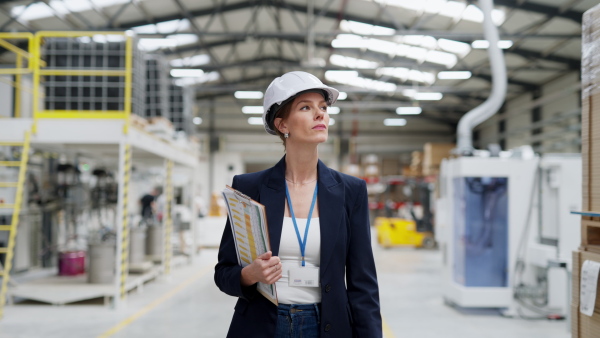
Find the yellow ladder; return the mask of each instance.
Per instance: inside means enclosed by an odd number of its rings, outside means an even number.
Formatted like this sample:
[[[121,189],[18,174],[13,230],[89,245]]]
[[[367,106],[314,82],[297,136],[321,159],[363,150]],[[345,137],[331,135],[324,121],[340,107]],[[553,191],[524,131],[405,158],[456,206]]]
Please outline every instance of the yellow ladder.
[[[26,132],[24,142],[4,142],[0,141],[0,146],[7,146],[22,147],[21,157],[20,161],[0,161],[0,168],[7,167],[19,167],[18,182],[0,182],[0,188],[16,188],[14,201],[12,204],[0,203],[0,209],[12,209],[12,217],[11,224],[7,225],[0,225],[0,232],[9,232],[8,247],[0,247],[0,253],[6,254],[4,267],[0,266],[0,277],[1,281],[0,296],[0,318],[2,318],[4,313],[4,307],[6,300],[8,284],[10,276],[9,274],[12,267],[12,262],[19,218],[22,200],[30,146],[30,133]]]

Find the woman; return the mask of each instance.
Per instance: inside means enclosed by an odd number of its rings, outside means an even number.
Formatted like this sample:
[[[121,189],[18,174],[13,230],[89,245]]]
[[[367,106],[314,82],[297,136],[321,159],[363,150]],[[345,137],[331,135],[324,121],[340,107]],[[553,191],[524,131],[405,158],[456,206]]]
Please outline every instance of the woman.
[[[382,337],[378,286],[370,239],[370,232],[366,186],[364,181],[329,169],[318,158],[318,144],[327,141],[329,118],[326,108],[335,102],[339,93],[336,89],[326,86],[316,76],[297,71],[284,74],[272,81],[265,94],[263,119],[267,133],[281,136],[287,154],[273,167],[264,171],[234,177],[232,186],[266,206],[271,252],[264,253],[244,269],[238,265],[235,247],[229,222],[225,227],[219,251],[219,261],[215,268],[215,282],[222,291],[232,296],[239,297],[227,337]],[[279,307],[276,306],[256,291],[256,282],[276,285]]]

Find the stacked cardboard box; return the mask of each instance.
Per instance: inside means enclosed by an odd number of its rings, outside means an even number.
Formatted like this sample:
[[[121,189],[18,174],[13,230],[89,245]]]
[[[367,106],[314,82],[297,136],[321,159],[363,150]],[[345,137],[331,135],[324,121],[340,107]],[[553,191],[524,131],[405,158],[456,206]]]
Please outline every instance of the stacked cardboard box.
[[[149,123],[147,119],[138,115],[132,114],[130,116],[130,121],[131,125],[138,128],[143,130],[147,127]]]
[[[597,130],[600,130],[600,4],[584,13],[582,27],[582,109],[582,144],[583,178],[583,209],[590,211],[600,211],[600,134]]]
[[[451,156],[451,151],[455,148],[455,144],[437,143],[426,143],[424,146],[423,169],[423,174],[428,176],[429,175],[437,175],[439,171],[442,160]]]
[[[582,220],[582,227],[581,231],[582,239],[582,247],[588,251],[600,254],[600,217],[588,217],[584,216]]]
[[[600,254],[586,251],[577,251],[573,253],[573,272],[572,305],[572,320],[571,324],[572,332],[572,338],[595,338],[600,337],[600,297],[596,297],[594,314],[591,317],[584,314],[580,313],[579,309],[580,305],[580,289],[581,267],[586,260],[600,262]],[[600,285],[596,286],[600,289]]]
[[[423,153],[418,151],[413,151],[411,155],[411,163],[409,167],[404,167],[402,173],[403,176],[421,176],[422,174],[423,167],[422,163],[423,159]]]
[[[583,192],[582,201],[584,211],[600,212],[600,133],[596,132],[600,129],[600,4],[585,13],[583,17],[582,30],[583,37],[582,42],[582,140]],[[586,260],[600,262],[600,217],[582,216],[582,240],[580,250],[573,253],[572,276],[572,318],[571,325],[573,338],[595,338],[600,337],[600,293],[596,295],[594,312],[591,317],[579,312],[580,300],[581,268]],[[600,285],[596,286],[600,292]]]

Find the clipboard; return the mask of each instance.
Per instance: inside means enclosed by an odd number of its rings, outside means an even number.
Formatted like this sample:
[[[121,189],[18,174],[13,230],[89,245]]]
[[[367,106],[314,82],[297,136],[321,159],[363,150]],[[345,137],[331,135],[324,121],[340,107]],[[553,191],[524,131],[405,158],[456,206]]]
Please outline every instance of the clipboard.
[[[270,245],[265,206],[253,200],[249,197],[241,192],[230,187],[226,186],[222,193],[225,200],[236,250],[238,264],[243,267],[249,265],[260,255],[271,250]],[[275,284],[266,284],[258,282],[257,286],[257,290],[270,301],[278,306],[276,289]]]

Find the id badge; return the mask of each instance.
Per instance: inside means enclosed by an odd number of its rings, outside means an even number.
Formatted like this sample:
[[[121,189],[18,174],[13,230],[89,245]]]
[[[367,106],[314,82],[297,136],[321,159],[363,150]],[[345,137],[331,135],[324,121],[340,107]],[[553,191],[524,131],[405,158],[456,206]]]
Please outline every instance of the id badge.
[[[315,267],[302,267],[298,268],[294,268],[289,270],[289,286],[315,287],[319,287],[319,268]]]

